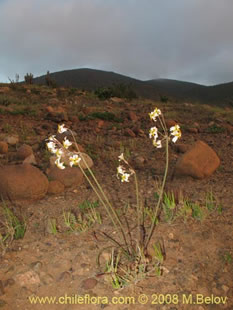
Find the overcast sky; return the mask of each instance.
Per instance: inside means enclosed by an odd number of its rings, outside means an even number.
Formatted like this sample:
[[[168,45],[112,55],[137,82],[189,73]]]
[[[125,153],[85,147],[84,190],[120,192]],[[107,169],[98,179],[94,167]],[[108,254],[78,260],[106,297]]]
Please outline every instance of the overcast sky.
[[[91,68],[112,71],[143,80],[157,78],[169,78],[194,82],[209,85],[233,81],[233,0],[46,0],[0,0],[0,81],[5,82],[15,78],[17,72],[22,80],[25,74],[30,71],[35,76],[46,74],[47,70],[51,72],[77,68]]]

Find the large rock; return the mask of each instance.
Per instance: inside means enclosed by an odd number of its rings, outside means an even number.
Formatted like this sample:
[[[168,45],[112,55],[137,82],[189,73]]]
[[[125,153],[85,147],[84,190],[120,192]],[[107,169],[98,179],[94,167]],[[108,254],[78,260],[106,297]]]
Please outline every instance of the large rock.
[[[59,194],[64,192],[64,188],[65,190],[64,183],[63,185],[60,181],[56,180],[52,180],[54,181],[50,181],[49,184],[48,190],[48,194]]]
[[[79,167],[67,167],[64,169],[59,169],[59,168],[55,166],[50,169],[48,173],[48,176],[51,181],[54,180],[56,180],[62,183],[66,188],[71,187],[79,186],[83,181],[83,175]]]
[[[20,200],[37,200],[42,198],[46,195],[48,188],[48,184],[49,184],[48,180],[44,174],[37,168],[28,164],[23,164],[19,165],[12,165],[4,166],[0,167],[0,196],[2,195],[3,199]]]
[[[212,148],[202,141],[197,141],[177,162],[174,172],[174,176],[190,176],[197,179],[202,179],[211,175],[218,167],[220,163],[220,159]]]

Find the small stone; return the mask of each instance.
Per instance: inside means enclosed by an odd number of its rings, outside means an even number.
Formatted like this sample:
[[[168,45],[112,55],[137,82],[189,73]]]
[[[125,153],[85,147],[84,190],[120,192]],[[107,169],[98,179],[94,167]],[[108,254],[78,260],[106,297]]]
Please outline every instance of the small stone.
[[[225,285],[222,285],[222,288],[225,294],[227,294],[228,290],[229,292],[229,287]]]
[[[128,115],[129,119],[134,122],[138,121],[138,118],[136,114],[134,113],[136,112],[130,111]]]
[[[27,287],[29,285],[39,284],[40,283],[40,279],[38,275],[35,271],[31,270],[27,271],[27,272],[16,275],[16,280],[19,284],[21,286],[25,286]]]
[[[144,164],[145,162],[145,158],[141,156],[138,156],[134,158],[135,163],[138,164]]]
[[[103,120],[99,120],[97,124],[97,128],[103,128],[104,126],[104,121]]]
[[[97,285],[98,281],[94,278],[89,278],[84,280],[83,279],[81,286],[83,289],[88,290],[92,289]]]
[[[35,271],[37,272],[41,269],[42,265],[42,262],[38,261],[31,263],[30,267]]]
[[[15,284],[15,280],[11,278],[10,278],[4,281],[4,287],[11,286],[13,286]]]
[[[54,282],[53,276],[44,272],[41,272],[40,275],[41,280],[44,285],[46,285],[50,284]]]
[[[8,144],[6,142],[2,141],[0,141],[0,154],[6,154],[8,151]]]
[[[125,131],[125,135],[133,137],[136,137],[135,133],[129,128],[126,128]]]
[[[58,278],[59,283],[61,281],[71,280],[69,279],[71,279],[71,275],[70,272],[64,271],[66,272],[62,272]]]
[[[102,255],[102,256],[107,263],[111,258],[111,253],[107,252],[103,252]]]
[[[224,127],[228,135],[229,133],[229,135],[233,134],[233,126],[229,124],[225,124],[227,125],[224,125]]]
[[[20,159],[24,160],[25,159],[29,156],[33,154],[33,151],[31,146],[24,144],[22,146],[21,145],[17,151],[17,158]]]
[[[8,144],[12,145],[16,145],[19,141],[19,137],[17,135],[14,135],[10,136],[5,137],[5,139],[4,139]]]
[[[188,127],[187,132],[192,133],[198,133],[198,128],[189,128]]]
[[[174,239],[174,234],[173,233],[169,233],[168,237],[170,238],[168,239]]]

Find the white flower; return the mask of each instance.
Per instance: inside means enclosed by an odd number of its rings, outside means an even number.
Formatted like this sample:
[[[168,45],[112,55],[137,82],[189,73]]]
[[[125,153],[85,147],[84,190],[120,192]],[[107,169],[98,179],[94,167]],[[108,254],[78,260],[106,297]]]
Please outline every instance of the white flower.
[[[157,118],[160,114],[161,116],[161,110],[157,108],[155,108],[155,110],[150,113],[149,112],[150,119],[156,121],[156,116]]]
[[[162,147],[161,140],[158,140],[154,139],[153,141],[153,145],[157,148],[161,148]]]
[[[73,165],[78,165],[81,160],[81,158],[76,154],[73,155],[69,157],[70,164],[71,168]]]
[[[172,138],[172,140],[174,143],[178,140],[177,139],[181,137],[181,133],[180,126],[178,125],[174,125],[176,126],[172,126],[170,129],[171,133],[171,135],[175,136]]]
[[[59,157],[58,157],[55,162],[56,166],[60,169],[65,169],[64,163],[59,161],[62,159]]]
[[[49,137],[48,140],[55,141],[56,141],[56,137],[57,136],[53,135]]]
[[[178,137],[179,136],[175,136],[172,138],[172,142],[175,143],[177,141]]]
[[[177,123],[176,125],[171,127],[170,130],[170,131],[175,132],[180,130],[180,127]]]
[[[129,177],[136,172],[132,169],[131,168],[129,169],[130,173],[126,173],[126,171],[124,167],[120,165],[119,167],[118,165],[117,172],[117,176],[118,180],[120,177],[122,183],[123,182],[129,182]]]
[[[125,171],[124,167],[120,165],[120,166],[117,167],[117,174],[124,174],[125,172]]]
[[[56,156],[61,158],[61,157],[63,154],[64,153],[62,149],[57,149],[55,153],[56,153]]]
[[[126,173],[125,173],[121,175],[121,182],[129,182],[129,180],[128,180],[130,176],[130,174]]]
[[[157,127],[152,127],[149,132],[149,137],[152,138],[152,137],[157,138],[158,136],[158,131]]]
[[[122,152],[120,156],[118,156],[118,160],[121,161],[122,161],[128,165],[128,163],[125,159],[123,154]]]
[[[51,142],[46,143],[48,150],[52,153],[56,153],[57,152],[56,145],[54,142],[50,141]]]
[[[70,145],[71,147],[72,143],[65,137],[64,142],[63,140],[63,145],[65,149],[68,149]]]
[[[125,161],[123,153],[122,152],[120,156],[118,156],[120,162],[121,161]]]
[[[63,126],[65,126],[65,124],[61,124],[63,125],[58,125],[58,132],[62,134],[63,133],[69,130]]]

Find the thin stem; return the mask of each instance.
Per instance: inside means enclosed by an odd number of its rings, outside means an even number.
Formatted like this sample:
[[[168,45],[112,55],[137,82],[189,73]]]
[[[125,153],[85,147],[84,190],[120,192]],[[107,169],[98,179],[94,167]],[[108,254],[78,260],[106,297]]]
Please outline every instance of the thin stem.
[[[95,177],[92,171],[89,167],[84,157],[81,153],[75,138],[72,131],[71,132],[72,136],[75,142],[75,145],[77,149],[80,154],[80,156],[88,170],[96,184],[98,188],[101,193],[107,204],[107,206],[105,203],[101,197],[100,199],[106,210],[110,218],[118,232],[121,232],[122,235],[126,246],[128,247],[127,239],[126,238],[122,224],[118,216],[108,199],[99,183]],[[96,189],[94,185],[93,185],[81,166],[80,167],[81,171],[83,172],[86,178],[94,191],[97,195],[99,198],[100,196]],[[109,213],[109,208],[111,211],[120,227],[120,231],[116,224],[110,212]]]
[[[152,217],[152,222],[150,230],[145,244],[145,249],[146,249],[151,238],[155,227],[156,226],[155,221],[156,220],[159,208],[163,195],[163,193],[166,181],[168,171],[169,161],[169,157],[168,146],[169,138],[167,135],[166,140],[166,164],[165,171],[162,184],[161,190],[158,202],[156,206],[155,212],[153,218]]]
[[[138,229],[138,239],[140,244],[141,242],[139,241],[143,241],[139,239],[141,239],[140,229],[141,221],[140,222],[141,216],[140,204],[139,199],[139,191],[137,177],[135,171],[134,174],[135,181],[136,193],[136,197],[137,213]]]

